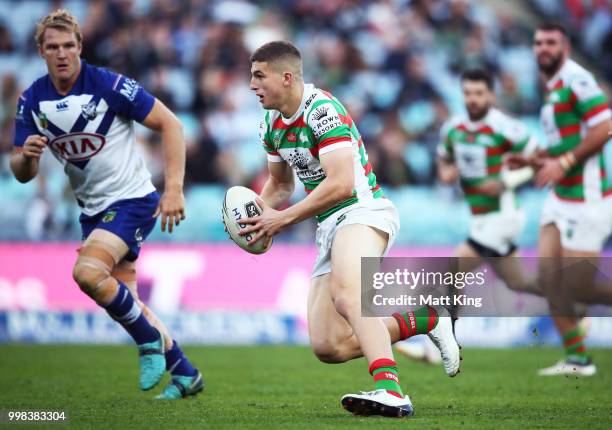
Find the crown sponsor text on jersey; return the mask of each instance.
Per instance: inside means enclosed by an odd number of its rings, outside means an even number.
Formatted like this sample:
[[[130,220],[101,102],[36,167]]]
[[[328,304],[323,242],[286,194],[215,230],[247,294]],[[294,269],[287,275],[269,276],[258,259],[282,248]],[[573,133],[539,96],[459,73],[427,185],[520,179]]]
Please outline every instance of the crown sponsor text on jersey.
[[[62,158],[68,161],[82,161],[90,159],[100,151],[106,142],[104,136],[96,134],[79,132],[63,135],[51,141],[49,145],[54,152]]]
[[[327,116],[328,114],[329,107],[327,106],[320,106],[322,107],[317,108],[313,114],[313,118],[318,121]]]
[[[334,111],[331,115],[328,114],[328,110],[326,106],[326,109],[318,114],[313,115],[313,125],[312,123],[313,132],[317,138],[334,129],[338,127],[342,126],[342,121],[338,114]]]

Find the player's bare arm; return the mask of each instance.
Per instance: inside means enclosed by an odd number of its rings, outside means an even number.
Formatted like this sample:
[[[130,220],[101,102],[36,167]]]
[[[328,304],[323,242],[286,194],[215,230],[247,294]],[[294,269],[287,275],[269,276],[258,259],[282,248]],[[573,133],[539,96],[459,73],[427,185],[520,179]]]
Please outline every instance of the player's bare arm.
[[[182,126],[177,117],[160,101],[156,99],[153,108],[142,123],[149,128],[160,132],[162,136],[165,176],[165,185],[159,206],[154,215],[156,217],[161,214],[161,230],[165,231],[167,225],[169,234],[173,232],[174,225],[178,226],[181,220],[185,220],[185,204],[183,190],[185,163],[185,147]]]
[[[353,156],[352,148],[344,148],[321,155],[320,162],[327,177],[306,198],[294,205],[282,211],[277,211],[273,209],[264,202],[258,202],[262,206],[263,212],[261,216],[243,219],[242,223],[252,225],[242,230],[242,236],[251,232],[257,232],[253,240],[254,242],[265,236],[272,237],[288,226],[297,223],[321,213],[352,196],[354,183]]]
[[[568,170],[578,163],[587,159],[592,155],[601,151],[608,140],[608,136],[610,125],[610,121],[605,121],[587,129],[586,134],[579,145],[573,150],[558,157],[542,159],[540,162],[541,166],[536,176],[535,182],[537,187],[543,187],[551,184],[555,184],[563,178]]]
[[[295,184],[293,170],[289,164],[283,161],[284,162],[268,162],[269,176],[265,183],[260,196],[263,201],[271,207],[276,209],[288,200],[292,195],[295,188]]]
[[[438,176],[440,180],[444,183],[449,184],[455,183],[459,178],[459,170],[455,163],[450,160],[447,160],[441,157],[437,157],[437,166]]]
[[[482,182],[482,183],[475,187],[478,191],[485,195],[492,197],[496,197],[501,195],[506,189],[503,182],[497,179],[489,179]]]
[[[26,140],[23,147],[15,147],[13,150],[10,161],[10,166],[16,179],[22,183],[26,183],[35,177],[38,173],[39,161],[46,147],[47,141],[47,137],[36,135],[29,135]]]

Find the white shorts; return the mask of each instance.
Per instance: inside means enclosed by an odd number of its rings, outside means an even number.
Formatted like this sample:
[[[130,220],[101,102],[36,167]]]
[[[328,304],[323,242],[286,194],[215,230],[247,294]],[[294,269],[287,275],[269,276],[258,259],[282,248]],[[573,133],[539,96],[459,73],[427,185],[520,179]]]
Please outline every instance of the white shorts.
[[[473,215],[470,222],[470,239],[485,247],[490,249],[502,256],[508,255],[516,245],[516,241],[524,226],[526,217],[524,210],[512,208],[513,209],[478,215]]]
[[[547,197],[542,210],[540,225],[555,224],[560,232],[562,248],[574,251],[595,252],[600,252],[603,248],[607,239],[612,232],[612,196],[600,200],[587,202],[570,202],[559,199],[552,190]]]
[[[344,226],[354,224],[361,224],[373,227],[387,233],[389,237],[388,243],[383,255],[386,255],[393,244],[399,231],[400,224],[397,210],[390,200],[383,198],[378,198],[344,208],[333,214],[319,224],[316,233],[316,243],[318,251],[318,256],[313,268],[312,277],[317,277],[331,272],[331,252],[334,236],[338,229]]]

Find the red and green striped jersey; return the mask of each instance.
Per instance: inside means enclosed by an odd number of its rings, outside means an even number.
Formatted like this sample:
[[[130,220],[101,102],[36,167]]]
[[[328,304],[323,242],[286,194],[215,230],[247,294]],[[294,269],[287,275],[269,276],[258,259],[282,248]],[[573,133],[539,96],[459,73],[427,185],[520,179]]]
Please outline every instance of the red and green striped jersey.
[[[558,156],[577,147],[586,133],[587,129],[610,119],[611,113],[605,96],[592,74],[572,60],[567,60],[558,73],[547,83],[544,103],[541,110],[541,122],[546,135],[548,152],[553,156]],[[554,189],[555,194],[562,200],[581,202],[598,200],[612,194],[612,190],[606,176],[606,168],[603,153],[599,152],[570,169]]]
[[[526,126],[519,121],[512,118],[495,108],[491,108],[485,117],[479,121],[473,122],[465,115],[455,117],[445,123],[441,131],[441,141],[438,147],[438,154],[441,158],[454,162],[459,169],[461,186],[471,210],[472,214],[482,214],[504,210],[505,205],[518,206],[513,191],[507,190],[499,197],[492,197],[478,192],[477,186],[486,180],[495,179],[500,179],[502,168],[502,156],[508,152],[521,152],[528,154],[537,148],[537,142],[530,134]]]
[[[321,156],[334,150],[342,148],[352,148],[355,177],[353,196],[317,216],[319,223],[338,210],[364,200],[383,197],[383,191],[378,184],[367,155],[362,139],[356,126],[344,107],[333,95],[306,83],[300,107],[291,118],[285,118],[276,110],[267,111],[260,127],[261,141],[270,162],[287,162],[295,170],[307,193],[312,192],[326,177],[320,162]]]

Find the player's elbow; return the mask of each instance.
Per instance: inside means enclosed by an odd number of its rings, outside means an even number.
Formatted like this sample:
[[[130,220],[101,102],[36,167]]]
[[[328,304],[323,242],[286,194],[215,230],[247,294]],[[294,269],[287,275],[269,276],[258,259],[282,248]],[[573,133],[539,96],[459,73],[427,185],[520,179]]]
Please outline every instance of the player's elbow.
[[[451,175],[446,172],[439,172],[438,174],[438,178],[442,183],[446,184],[450,184],[454,183],[454,179]]]
[[[173,127],[181,131],[182,132],[184,127],[183,126],[183,125],[179,118],[174,114],[172,114],[170,120],[172,124],[172,128]]]
[[[21,183],[26,183],[32,180],[36,176],[36,172],[32,173],[27,171],[18,165],[18,163],[11,158],[10,167],[12,172],[16,180]]]
[[[164,119],[161,126],[161,132],[170,132],[183,134],[183,125],[182,123],[175,114],[170,112]]]
[[[24,184],[32,180],[35,177],[31,176],[19,175],[19,174],[13,171],[15,179],[19,182]]]
[[[353,175],[348,175],[345,177],[334,178],[331,185],[332,194],[335,201],[340,202],[345,200],[353,196],[354,188],[354,179]]]

